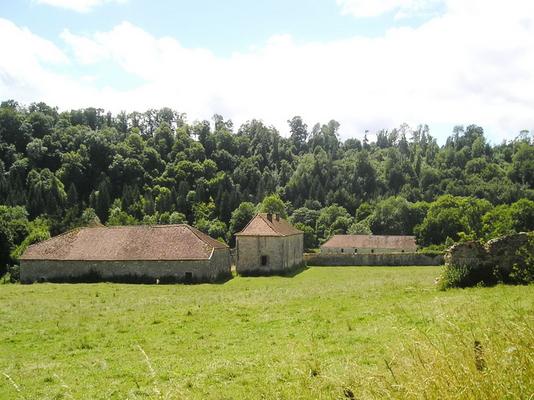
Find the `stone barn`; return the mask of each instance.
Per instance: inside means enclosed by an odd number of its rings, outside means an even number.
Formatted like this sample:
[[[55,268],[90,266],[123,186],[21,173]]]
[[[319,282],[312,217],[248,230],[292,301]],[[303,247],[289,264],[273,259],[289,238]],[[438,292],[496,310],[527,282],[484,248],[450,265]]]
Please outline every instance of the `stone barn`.
[[[348,254],[389,253],[411,253],[416,252],[417,248],[415,236],[386,235],[334,235],[320,247],[321,253],[330,254]]]
[[[20,259],[20,268],[21,282],[26,283],[49,281],[54,282],[85,282],[99,281],[160,283],[181,282],[210,282],[231,276],[231,265],[229,247],[188,225],[183,225],[145,226],[91,227],[76,229],[29,247]]]
[[[295,228],[277,214],[261,213],[255,216],[242,231],[236,234],[236,246],[237,254],[236,269],[239,274],[246,275],[264,275],[280,273],[293,269],[303,264],[303,232]]]

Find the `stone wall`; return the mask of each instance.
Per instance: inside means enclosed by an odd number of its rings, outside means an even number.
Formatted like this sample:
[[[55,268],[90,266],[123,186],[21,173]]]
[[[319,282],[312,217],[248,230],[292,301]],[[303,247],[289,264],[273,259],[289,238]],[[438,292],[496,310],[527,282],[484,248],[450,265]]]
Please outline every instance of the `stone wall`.
[[[319,254],[311,253],[305,255],[306,264],[310,266],[418,266],[443,265],[443,256],[434,256],[418,253],[408,253],[356,254]]]
[[[467,242],[457,243],[450,247],[447,251],[444,258],[447,265],[468,266],[474,268],[479,268],[484,266],[488,261],[488,255],[484,246],[480,243],[476,241],[469,241]]]
[[[230,263],[230,254],[228,249],[215,249],[210,260],[161,261],[157,260],[151,261],[70,261],[48,260],[21,260],[21,283],[27,283],[47,281],[52,282],[73,282],[96,281],[133,282],[155,283],[158,278],[161,283],[170,282],[212,282],[222,278],[231,276]]]
[[[302,264],[303,256],[303,235],[293,235],[284,237],[274,236],[238,236],[236,243],[237,258],[236,263],[236,269],[239,274],[267,275],[286,271]],[[261,262],[262,256],[267,256],[267,264],[262,266]]]
[[[322,254],[348,254],[346,255],[353,254],[375,254],[379,253],[383,254],[402,253],[407,251],[403,249],[379,248],[361,248],[349,247],[339,248],[325,247],[321,247],[320,250]]]
[[[446,266],[443,277],[443,284],[447,287],[464,287],[473,286],[481,283],[489,285],[499,283],[528,283],[532,280],[528,255],[532,253],[532,246],[529,242],[529,233],[519,233],[501,237],[491,240],[484,245],[475,241],[458,243],[450,247],[445,256]]]
[[[519,233],[517,234],[500,237],[489,241],[485,247],[490,263],[495,266],[501,271],[508,274],[512,269],[513,265],[522,261],[522,257],[516,253],[519,249],[527,244],[528,240],[528,233]]]
[[[460,266],[462,265],[477,268],[486,265],[496,266],[502,271],[510,271],[514,263],[520,261],[521,257],[517,255],[518,249],[526,244],[528,240],[528,233],[519,233],[517,234],[509,235],[490,240],[484,245],[476,241],[472,241],[455,244],[449,248],[445,256],[446,264]]]

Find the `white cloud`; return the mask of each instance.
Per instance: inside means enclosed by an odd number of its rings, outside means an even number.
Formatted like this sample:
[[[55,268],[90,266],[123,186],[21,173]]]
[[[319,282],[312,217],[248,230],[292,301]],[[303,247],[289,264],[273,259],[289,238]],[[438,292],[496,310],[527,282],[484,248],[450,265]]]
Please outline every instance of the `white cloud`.
[[[447,11],[417,28],[396,28],[377,38],[354,37],[343,40],[298,44],[288,35],[273,36],[269,41],[250,50],[220,57],[207,50],[183,47],[175,38],[155,36],[126,21],[109,30],[86,36],[64,31],[61,36],[68,49],[67,56],[52,44],[6,21],[0,24],[0,36],[13,38],[11,47],[0,41],[0,96],[27,102],[43,100],[64,108],[98,105],[116,111],[168,106],[187,113],[191,119],[210,118],[213,113],[219,113],[239,124],[250,118],[261,118],[287,133],[286,120],[300,114],[310,125],[318,121],[325,122],[332,118],[341,122],[341,136],[361,136],[365,130],[375,131],[382,128],[392,128],[406,122],[414,126],[421,123],[450,130],[456,124],[476,123],[484,126],[494,140],[513,137],[522,129],[534,129],[534,5],[520,0],[509,0],[505,6],[478,0],[447,0]],[[104,66],[112,64],[143,82],[126,90],[111,87],[98,88],[93,79]],[[85,66],[84,70],[95,67],[90,79],[71,79],[49,67],[50,62]],[[20,84],[15,85],[3,76],[15,76]]]
[[[341,7],[342,14],[347,15],[352,15],[356,17],[375,17],[392,12],[396,12],[396,19],[410,16],[414,14],[418,14],[425,13],[444,2],[444,0],[336,0],[338,5]]]
[[[85,13],[90,11],[93,9],[106,3],[124,3],[128,0],[34,0],[40,4],[45,4],[50,6],[72,10],[78,12]]]

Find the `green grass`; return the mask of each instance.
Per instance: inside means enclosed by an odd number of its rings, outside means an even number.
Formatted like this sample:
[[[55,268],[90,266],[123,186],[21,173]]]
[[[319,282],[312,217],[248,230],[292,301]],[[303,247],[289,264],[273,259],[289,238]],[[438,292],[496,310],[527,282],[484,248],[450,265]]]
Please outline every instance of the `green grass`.
[[[170,285],[68,284],[0,285],[0,399],[334,399],[353,398],[528,399],[534,392],[534,286],[505,286],[437,291],[433,281],[439,274],[439,267],[310,268],[294,277],[237,278],[220,285]],[[477,366],[474,340],[481,342],[482,350]]]

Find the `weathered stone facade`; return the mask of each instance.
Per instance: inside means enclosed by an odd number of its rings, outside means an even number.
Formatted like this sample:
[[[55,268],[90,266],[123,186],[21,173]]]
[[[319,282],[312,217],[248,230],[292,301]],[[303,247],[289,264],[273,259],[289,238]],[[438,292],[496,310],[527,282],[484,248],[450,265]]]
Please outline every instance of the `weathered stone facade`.
[[[302,264],[303,260],[303,234],[283,237],[253,236],[242,236],[237,238],[237,258],[236,269],[239,274],[270,274],[292,269]],[[263,259],[264,263],[262,263],[262,257],[267,257]]]
[[[519,234],[506,235],[489,241],[484,245],[476,241],[472,241],[455,244],[448,249],[445,256],[445,262],[449,265],[462,265],[477,268],[489,265],[496,267],[501,271],[506,272],[511,271],[513,264],[521,261],[521,257],[517,253],[518,249],[525,245],[528,240],[528,233],[517,233]]]
[[[398,235],[334,235],[320,246],[321,253],[326,254],[371,254],[414,253],[417,249],[416,241],[414,236]]]
[[[531,258],[533,250],[533,246],[528,233],[519,233],[501,237],[491,240],[484,245],[475,241],[458,243],[449,248],[445,256],[446,266],[444,280],[448,286],[465,287],[481,283],[485,284],[506,283],[529,283],[532,279],[532,271]]]
[[[185,224],[178,225],[130,226],[106,227],[100,226],[75,229],[42,242],[29,246],[20,259],[21,267],[21,282],[26,283],[45,281],[56,282],[94,282],[98,281],[159,283],[182,282],[211,282],[231,276],[231,258],[228,246]]]
[[[488,254],[484,246],[480,243],[476,241],[469,241],[467,242],[457,243],[449,248],[445,255],[445,262],[447,265],[466,266],[474,268],[479,268],[485,266],[488,261]]]
[[[270,214],[257,214],[240,233],[236,234],[236,271],[242,275],[266,275],[280,273],[293,269],[303,264],[303,233],[293,227],[279,216]]]
[[[160,283],[181,282],[187,283],[200,282],[211,282],[230,277],[230,254],[228,249],[215,249],[210,259],[204,260],[161,260],[93,261],[74,260],[70,261],[58,260],[21,260],[20,283],[47,282],[75,282],[98,281],[155,283],[157,279]]]
[[[504,272],[505,274],[510,272],[514,264],[522,262],[522,257],[517,254],[518,249],[526,245],[528,241],[528,233],[517,233],[519,234],[504,236],[488,241],[485,247],[490,263],[496,266],[498,270]]]

